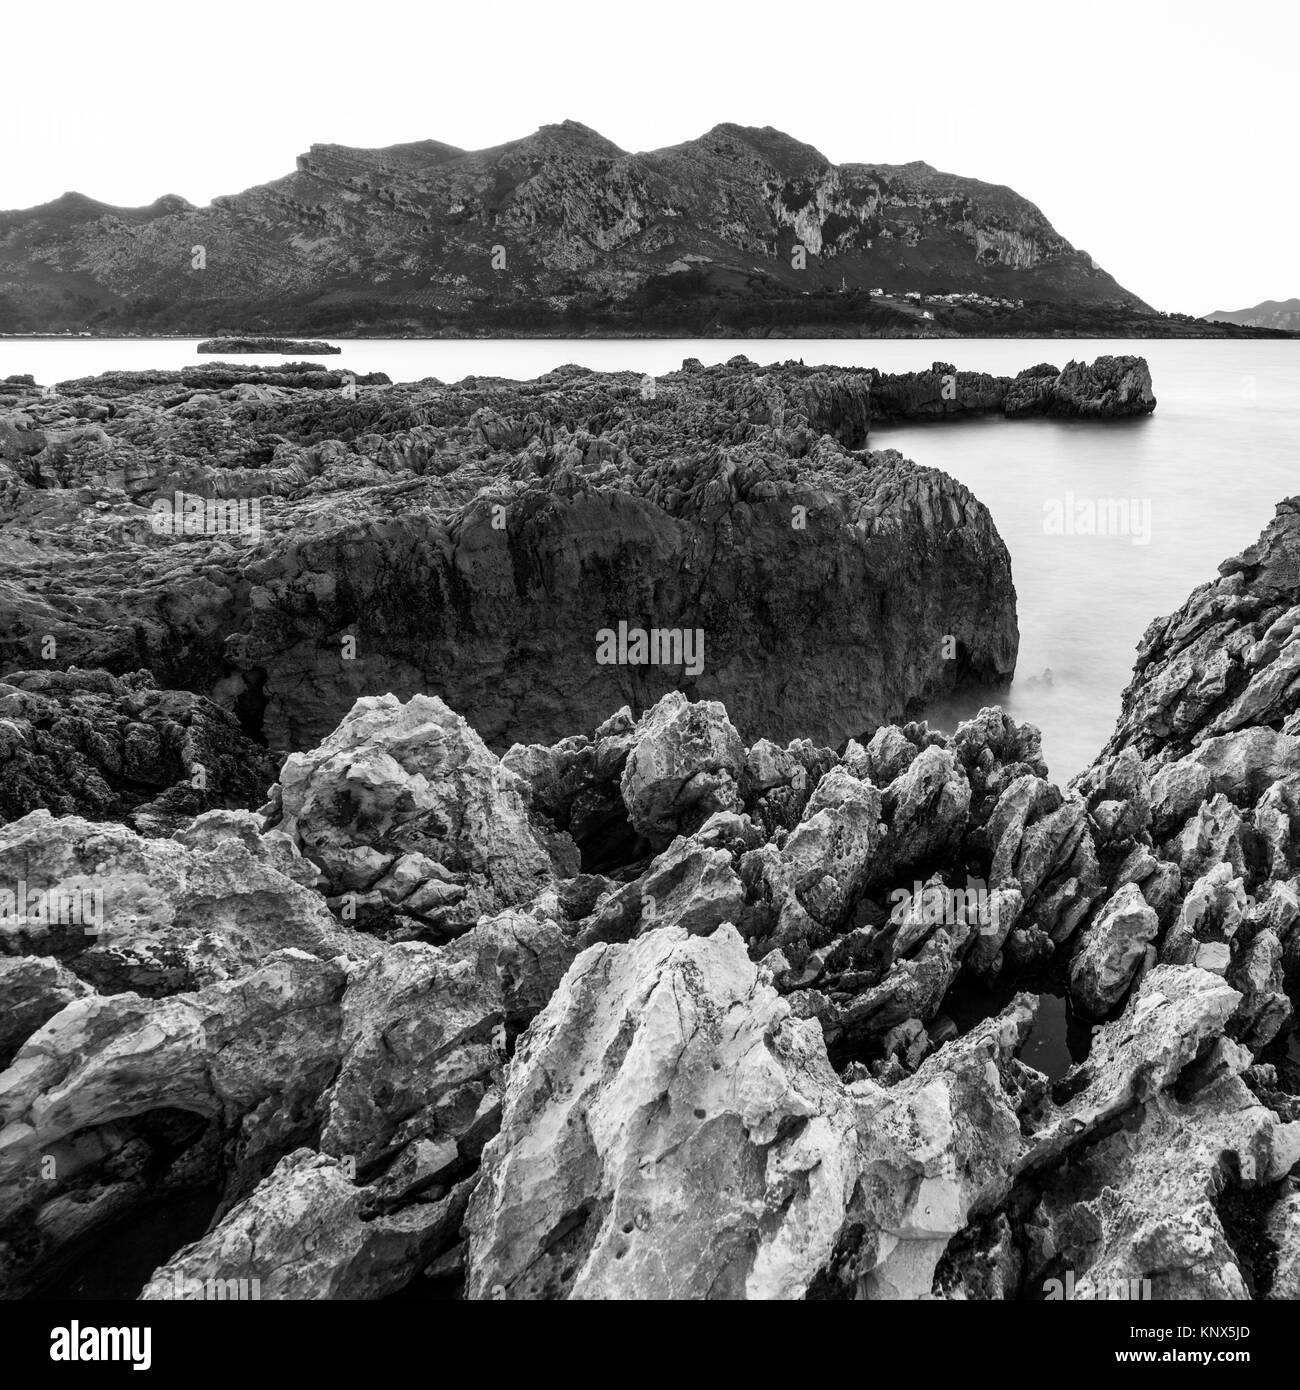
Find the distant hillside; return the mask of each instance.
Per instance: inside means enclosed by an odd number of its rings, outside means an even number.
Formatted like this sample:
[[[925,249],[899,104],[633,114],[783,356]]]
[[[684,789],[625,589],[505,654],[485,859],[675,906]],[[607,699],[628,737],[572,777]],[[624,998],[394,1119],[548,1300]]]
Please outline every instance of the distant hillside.
[[[317,144],[287,177],[197,209],[174,195],[139,209],[114,208],[74,193],[28,211],[0,213],[0,332],[45,331],[326,334],[535,332],[894,333],[1177,331],[1054,230],[1039,209],[1011,189],[936,171],[927,165],[832,164],[815,149],[775,130],[720,125],[695,141],[649,153],[629,155],[586,126],[568,121],[493,149],[469,153],[431,140],[372,150]]]
[[[1267,300],[1250,308],[1233,311],[1216,311],[1205,316],[1207,322],[1228,323],[1242,326],[1283,330],[1294,332],[1300,331],[1300,298],[1293,298],[1283,301]]]

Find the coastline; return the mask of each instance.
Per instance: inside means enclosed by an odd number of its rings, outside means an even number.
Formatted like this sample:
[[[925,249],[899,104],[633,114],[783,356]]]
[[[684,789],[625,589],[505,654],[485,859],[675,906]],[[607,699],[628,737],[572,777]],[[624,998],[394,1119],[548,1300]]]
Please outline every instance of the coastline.
[[[874,341],[1025,341],[1043,339],[1062,341],[1096,342],[1130,338],[1134,341],[1300,340],[1300,332],[1232,326],[1233,332],[1185,332],[1079,333],[1060,330],[1028,329],[1016,332],[946,332],[941,330],[909,332],[849,332],[832,325],[800,325],[800,331],[715,331],[678,329],[586,332],[574,331],[552,332],[480,329],[472,332],[445,331],[426,333],[377,332],[316,334],[331,342],[402,341],[635,341],[639,340],[672,341],[695,339],[726,341],[799,340]],[[199,340],[210,336],[210,330],[172,333],[118,331],[110,332],[0,333],[0,341],[150,340],[169,341]],[[305,335],[309,330],[285,330],[284,336]]]

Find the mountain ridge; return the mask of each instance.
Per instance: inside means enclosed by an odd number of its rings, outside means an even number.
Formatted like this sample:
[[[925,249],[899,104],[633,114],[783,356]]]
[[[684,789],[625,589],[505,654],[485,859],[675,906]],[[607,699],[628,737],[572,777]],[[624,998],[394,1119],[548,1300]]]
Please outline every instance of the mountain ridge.
[[[720,123],[693,141],[631,154],[580,122],[566,120],[485,150],[469,151],[433,139],[373,148],[313,143],[285,176],[196,206],[170,193],[141,208],[118,208],[74,192],[33,209],[0,213],[0,331],[415,333],[667,331],[742,333],[824,324],[881,333],[948,334],[981,329],[1028,331],[1044,322],[994,323],[1034,305],[1059,329],[1109,328],[1155,311],[1064,238],[1037,206],[1009,187],[938,170],[927,164],[832,163],[818,149],[774,128]]]
[[[1218,310],[1204,316],[1208,322],[1229,323],[1240,326],[1269,328],[1287,331],[1300,330],[1300,298],[1294,297],[1286,300],[1266,300],[1248,308],[1228,311]]]

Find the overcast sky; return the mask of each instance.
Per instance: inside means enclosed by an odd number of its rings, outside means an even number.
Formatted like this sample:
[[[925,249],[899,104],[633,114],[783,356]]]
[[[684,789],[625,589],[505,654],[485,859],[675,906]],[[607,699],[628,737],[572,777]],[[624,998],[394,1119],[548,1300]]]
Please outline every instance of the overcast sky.
[[[714,0],[481,0],[467,4],[258,0],[66,1],[57,7],[8,6],[3,22],[5,69],[0,108],[0,208],[27,207],[75,190],[117,205],[141,205],[168,191],[200,203],[284,175],[312,142],[373,146],[432,137],[469,149],[497,144],[569,117],[590,125],[628,151],[675,145],[723,121],[779,127],[837,162],[924,160],[941,169],[1009,185],[1038,205],[1061,233],[1149,303],[1196,313],[1300,295],[1300,205],[1294,100],[1299,8],[1292,3],[1113,0],[875,5],[853,0],[718,3]]]

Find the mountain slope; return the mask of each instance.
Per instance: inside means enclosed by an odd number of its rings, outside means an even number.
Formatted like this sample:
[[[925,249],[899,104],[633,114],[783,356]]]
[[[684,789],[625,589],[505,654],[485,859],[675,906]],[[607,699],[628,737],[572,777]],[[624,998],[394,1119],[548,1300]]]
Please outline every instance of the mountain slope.
[[[1112,306],[1127,313],[1151,311],[1056,232],[1037,207],[1009,189],[939,172],[926,165],[831,164],[819,151],[773,129],[719,125],[695,141],[645,154],[628,154],[588,127],[567,121],[495,148],[468,152],[431,140],[372,150],[313,145],[288,176],[198,208],[172,196],[140,209],[113,208],[74,193],[28,211],[0,213],[0,331],[135,330],[211,332],[222,328],[361,332],[395,324],[418,332],[566,317],[570,327],[628,310],[648,319],[683,300],[717,297],[759,301],[844,293],[906,324],[908,315],[868,304],[873,287],[900,297],[909,291],[971,293],[1064,306]]]
[[[1242,326],[1274,329],[1295,332],[1300,330],[1300,298],[1292,298],[1285,301],[1267,300],[1250,308],[1234,311],[1216,311],[1205,316],[1208,322],[1229,323]]]

